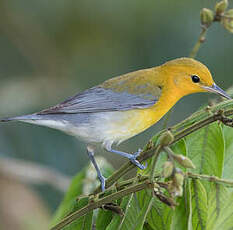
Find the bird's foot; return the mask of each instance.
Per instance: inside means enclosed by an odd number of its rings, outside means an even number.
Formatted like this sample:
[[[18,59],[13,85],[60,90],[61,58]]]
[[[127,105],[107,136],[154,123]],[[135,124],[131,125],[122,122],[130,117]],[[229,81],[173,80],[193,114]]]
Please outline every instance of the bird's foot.
[[[99,175],[98,177],[101,184],[101,189],[103,193],[105,190],[105,186],[106,182],[105,184],[106,179],[103,175]]]
[[[136,158],[139,156],[142,151],[141,149],[137,149],[139,150],[133,154],[132,155],[129,159],[132,163],[142,170],[146,168],[147,166],[148,165],[144,165],[139,162]]]

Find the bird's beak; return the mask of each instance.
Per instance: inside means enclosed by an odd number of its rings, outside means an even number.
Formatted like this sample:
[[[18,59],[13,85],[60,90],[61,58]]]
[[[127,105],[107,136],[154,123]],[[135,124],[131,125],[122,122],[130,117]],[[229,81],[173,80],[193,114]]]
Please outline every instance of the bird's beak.
[[[228,99],[232,99],[228,94],[214,83],[211,87],[207,86],[203,86],[203,88],[210,92],[212,92],[220,95],[221,96],[222,96]]]

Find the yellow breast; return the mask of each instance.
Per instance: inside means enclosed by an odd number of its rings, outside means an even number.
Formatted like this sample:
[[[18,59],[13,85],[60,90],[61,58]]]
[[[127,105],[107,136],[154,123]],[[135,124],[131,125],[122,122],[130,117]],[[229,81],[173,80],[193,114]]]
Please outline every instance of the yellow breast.
[[[169,101],[167,97],[161,96],[160,100],[153,106],[149,108],[145,109],[134,109],[134,110],[114,112],[114,118],[110,119],[112,123],[108,133],[109,137],[111,136],[114,140],[114,142],[119,142],[119,143],[127,139],[140,133],[153,125],[160,120],[177,101],[178,101],[177,96],[171,95],[169,99]]]

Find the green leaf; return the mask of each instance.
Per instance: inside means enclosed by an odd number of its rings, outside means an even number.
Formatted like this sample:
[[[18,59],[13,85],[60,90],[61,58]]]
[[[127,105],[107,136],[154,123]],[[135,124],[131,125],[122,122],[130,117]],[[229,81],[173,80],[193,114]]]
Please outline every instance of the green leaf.
[[[113,215],[112,211],[105,210],[101,209],[99,209],[98,212],[95,225],[96,225],[96,230],[105,230],[110,223],[112,219]]]
[[[179,204],[175,209],[173,212],[171,226],[170,230],[178,230],[176,229],[183,230],[187,230],[188,222],[189,211],[188,202],[189,197],[188,190],[188,185],[185,181],[183,196],[177,199],[177,203]]]
[[[172,229],[171,225],[173,216],[176,212],[177,211],[174,211],[169,207],[157,199],[154,199],[151,210],[149,212],[147,216],[147,221],[149,225],[152,229],[159,230],[166,230],[171,228]],[[186,144],[184,139],[182,139],[179,141],[171,147],[174,152],[180,154],[186,155],[187,151],[186,148]],[[143,207],[144,204],[149,202],[151,200],[151,196],[150,192],[140,191],[137,196],[139,201],[140,207]],[[166,154],[161,154],[159,160],[157,164],[158,165],[157,170],[163,163],[166,159]],[[181,205],[176,208],[181,211],[182,210],[184,214],[186,212],[184,211],[183,210],[183,201],[181,198]],[[178,225],[174,222],[179,219],[177,215],[173,220],[174,227]],[[151,172],[150,165],[148,167],[148,174]],[[181,215],[180,215],[180,219],[185,217]],[[152,140],[157,141],[157,137]]]
[[[187,151],[186,146],[185,139],[182,139],[180,140],[171,146],[171,149],[177,154],[181,154],[185,156],[187,155]]]
[[[136,194],[132,194],[130,197],[129,203],[128,203],[124,217],[121,222],[119,228],[118,226],[118,230],[132,230],[130,229],[138,230],[142,230],[147,215],[151,208],[153,201],[154,198],[152,196],[150,199],[146,199],[141,209],[139,206],[139,202],[137,197]]]
[[[187,155],[193,162],[197,169],[191,171],[198,173],[210,175],[214,175],[220,177],[222,176],[224,163],[224,140],[221,126],[216,122],[186,137]]]
[[[207,226],[206,230],[211,230],[215,228],[217,222],[221,220],[218,219],[223,212],[225,216],[225,204],[228,203],[229,195],[230,193],[227,188],[219,184],[211,183],[211,190],[208,195],[208,209]],[[233,214],[233,209],[232,212]]]
[[[136,218],[135,230],[142,230],[146,219],[147,215],[151,208],[154,200],[154,197],[153,197],[145,203],[137,219]]]
[[[187,182],[187,188],[188,198],[189,208],[189,212],[187,213],[188,217],[188,223],[187,230],[193,230],[192,223],[192,214],[193,216],[192,207],[192,195],[191,186],[191,182],[189,179]]]
[[[77,209],[78,203],[76,202],[76,198],[80,195],[82,194],[82,181],[84,180],[85,176],[85,170],[82,170],[81,172],[76,175],[73,179],[69,189],[66,194],[65,197],[59,207],[55,213],[55,214],[51,223],[52,226],[59,222],[64,217],[74,210],[75,210],[75,206]]]
[[[224,203],[223,204],[220,212],[218,217],[212,230],[217,230],[221,229],[226,230],[232,230],[233,228],[233,208],[232,210],[233,204],[233,193],[231,192],[226,198]]]
[[[155,230],[147,223],[145,223],[143,227],[143,230]]]
[[[91,163],[90,165],[83,170],[74,177],[64,199],[57,210],[51,223],[51,226],[53,226],[60,222],[64,217],[73,212],[78,210],[88,204],[89,200],[88,196],[81,197],[79,196],[86,192],[91,192],[94,188],[95,183],[99,183],[97,178],[93,178],[93,174],[95,174],[95,170]],[[93,210],[84,216],[74,221],[70,224],[63,229],[65,230],[91,230],[93,222]],[[106,177],[113,171],[110,165],[105,159],[101,158],[97,158],[98,164],[101,170]],[[80,199],[77,201],[77,197]]]
[[[75,211],[83,207],[88,204],[88,197],[86,197],[80,198],[77,202],[77,196],[81,194],[82,190],[82,181],[84,180],[85,176],[85,172],[83,171],[77,175],[72,181],[69,191],[67,192],[65,197],[63,201],[57,211],[52,222],[51,226],[52,226],[56,224],[60,221],[67,215],[70,213]],[[78,219],[70,224],[63,229],[65,230],[91,230],[92,228],[92,220],[93,212],[91,212],[86,215]]]
[[[165,230],[170,229],[171,219],[173,212],[173,210],[169,207],[156,198],[153,201],[153,203],[151,209],[147,215],[146,221],[147,221],[151,228],[152,228],[155,230]],[[140,206],[141,207],[143,207],[144,204],[149,202],[151,199],[151,191],[149,190],[145,190],[138,193],[138,198]]]
[[[83,216],[76,220],[72,222],[72,223],[62,229],[67,230],[92,230],[92,225],[93,211],[92,211]],[[78,203],[78,208],[76,210],[80,209],[81,208],[88,204],[88,198],[82,198]]]
[[[211,192],[209,193],[208,206],[208,214],[207,225],[206,230],[218,230],[220,229],[225,230],[229,230],[233,229],[233,220],[233,192],[232,192],[228,189],[222,185],[212,183],[211,186]]]
[[[116,214],[114,214],[114,215],[111,222],[110,223],[107,227],[106,230],[117,230],[121,222],[122,218],[122,217]],[[128,206],[128,205],[130,201],[130,199],[132,195],[128,196],[127,196],[122,199],[120,206],[122,209],[123,210],[125,211]]]
[[[223,133],[225,141],[225,154],[224,165],[223,174],[223,178],[232,179],[233,179],[233,166],[232,168],[233,162],[233,128],[225,126],[223,128]]]
[[[131,194],[128,201],[124,216],[120,222],[119,227],[117,228],[118,230],[127,229],[131,229],[132,227],[135,223],[136,219],[140,212],[140,208],[138,202],[136,197],[135,199],[135,194]]]
[[[182,139],[180,140],[173,145],[171,146],[171,150],[172,149],[174,153],[179,154],[183,154],[181,155],[187,156],[187,149],[185,139]],[[187,170],[188,169],[184,167],[179,164],[178,163],[178,167],[182,169],[182,171],[186,172]]]
[[[208,206],[207,205],[207,194],[205,188],[199,180],[192,180],[191,186],[192,204],[192,223],[193,229],[198,230],[204,230],[206,229],[207,215]]]

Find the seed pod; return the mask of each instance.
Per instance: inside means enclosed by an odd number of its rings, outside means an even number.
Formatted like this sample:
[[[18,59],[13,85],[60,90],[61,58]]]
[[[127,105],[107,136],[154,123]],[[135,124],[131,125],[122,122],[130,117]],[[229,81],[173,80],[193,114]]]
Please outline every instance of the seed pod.
[[[212,10],[205,8],[203,8],[200,13],[201,23],[204,26],[209,27],[213,21],[214,19],[214,14]]]
[[[160,140],[159,141],[160,145],[164,146],[168,146],[169,144],[173,142],[174,138],[174,137],[170,130],[168,130],[160,136]]]
[[[227,9],[228,5],[228,0],[223,0],[221,1],[217,3],[216,3],[215,7],[215,11],[216,15],[221,16],[222,16],[226,9]]]
[[[233,33],[233,9],[231,9],[227,11],[222,18],[221,22],[225,29],[232,33]]]
[[[193,163],[189,158],[184,156],[180,154],[173,154],[172,156],[175,161],[176,161],[181,165],[186,168],[190,168],[195,169],[195,165]]]
[[[167,178],[171,176],[173,172],[174,168],[174,166],[172,162],[170,161],[166,161],[163,166],[162,176],[165,178]]]

